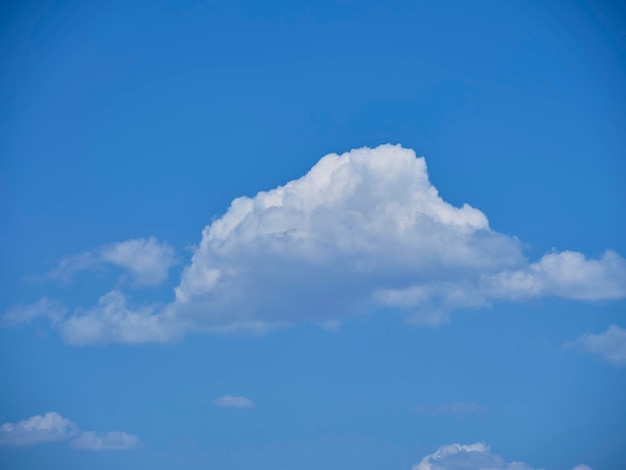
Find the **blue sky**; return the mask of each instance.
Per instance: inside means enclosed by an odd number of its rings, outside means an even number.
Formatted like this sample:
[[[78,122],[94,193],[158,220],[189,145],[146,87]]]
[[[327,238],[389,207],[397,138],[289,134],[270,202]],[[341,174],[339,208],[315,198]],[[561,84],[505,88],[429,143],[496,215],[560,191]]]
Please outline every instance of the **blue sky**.
[[[622,469],[626,463],[626,166],[626,13],[618,1],[539,2],[348,2],[210,2],[192,1],[114,2],[26,1],[3,4],[0,16],[0,249],[2,254],[0,316],[0,467],[8,469],[207,469],[449,469]]]

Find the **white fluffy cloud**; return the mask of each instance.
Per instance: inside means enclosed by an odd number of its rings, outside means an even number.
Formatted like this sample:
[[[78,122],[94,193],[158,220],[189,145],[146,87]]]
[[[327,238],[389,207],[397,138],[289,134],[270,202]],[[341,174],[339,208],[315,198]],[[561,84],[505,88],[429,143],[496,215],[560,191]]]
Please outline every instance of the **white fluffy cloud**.
[[[626,298],[626,260],[610,250],[597,260],[574,252],[549,253],[536,263],[529,263],[523,255],[518,239],[492,231],[484,213],[466,204],[457,208],[443,200],[429,180],[424,158],[416,158],[414,151],[386,144],[375,149],[357,149],[342,155],[330,154],[321,159],[305,176],[270,191],[235,199],[226,213],[204,229],[201,242],[176,289],[176,300],[171,308],[197,328],[216,331],[249,328],[256,330],[306,321],[319,323],[341,320],[348,316],[386,306],[405,311],[413,323],[436,324],[445,322],[452,309],[484,306],[494,299],[520,299],[539,296],[556,296],[582,300]]]
[[[187,331],[222,333],[246,332],[255,334],[303,322],[336,326],[349,317],[383,308],[402,312],[412,324],[435,325],[447,322],[454,309],[486,307],[494,300],[518,301],[545,295],[587,301],[626,298],[626,260],[610,250],[598,259],[589,259],[580,253],[552,251],[534,263],[524,258],[518,239],[492,230],[484,213],[466,204],[456,207],[443,200],[429,180],[425,159],[399,146],[385,145],[324,156],[305,176],[256,196],[235,198],[226,212],[203,229],[201,241],[175,290],[175,300],[162,307],[131,307],[122,293],[116,290],[102,297],[94,308],[71,315],[60,327],[67,341],[78,344],[113,341],[127,343],[173,340]],[[164,279],[173,259],[173,250],[151,239],[130,241],[100,249],[95,258],[127,268],[137,283],[151,284]],[[76,270],[69,261],[59,272]],[[90,265],[79,257],[76,265]]]
[[[99,434],[89,431],[81,433],[77,424],[55,412],[48,412],[43,415],[36,415],[16,423],[7,422],[0,426],[0,445],[17,446],[28,446],[58,441],[69,441],[72,447],[88,450],[117,450],[135,448],[140,440],[135,436],[122,432],[114,432]]]
[[[587,258],[581,253],[570,251],[548,253],[537,262],[515,271],[505,271],[494,276],[488,276],[487,281],[490,286],[489,293],[494,297],[513,298],[520,298],[544,296],[554,296],[579,300],[599,300],[618,299],[626,297],[626,260],[613,251],[607,251],[597,260]]]
[[[253,402],[249,398],[242,396],[226,395],[219,397],[214,400],[215,405],[220,407],[245,409],[246,408],[251,408],[255,406]]]
[[[604,360],[612,363],[617,366],[626,366],[626,329],[620,327],[616,325],[611,325],[605,332],[597,334],[588,333],[582,336],[574,342],[566,344],[565,347],[572,348],[597,356]]]
[[[176,290],[176,308],[184,315],[192,316],[199,327],[209,329],[264,324],[269,326],[295,323],[301,321],[323,322],[370,310],[378,304],[386,303],[414,309],[428,305],[429,311],[441,304],[482,303],[484,299],[473,299],[475,287],[477,273],[497,273],[524,263],[518,241],[490,230],[486,216],[478,210],[467,205],[457,208],[444,201],[429,181],[424,159],[401,147],[388,145],[373,149],[359,149],[340,156],[335,154],[325,156],[303,177],[252,198],[243,197],[234,200],[226,214],[204,229],[202,239]],[[411,289],[411,296],[401,295]]]
[[[424,457],[417,465],[413,466],[413,470],[539,470],[523,462],[516,461],[508,462],[501,456],[496,454],[491,453],[489,446],[483,443],[477,443],[465,445],[455,443],[453,444],[442,446],[435,452]],[[571,470],[592,470],[585,465],[580,465]]]
[[[60,262],[58,267],[49,272],[47,277],[52,279],[69,280],[75,272],[79,271],[96,269],[103,266],[112,265],[123,269],[127,274],[131,283],[135,286],[152,286],[159,285],[167,279],[169,270],[177,261],[174,248],[167,244],[152,237],[147,239],[134,239],[103,246],[91,251],[67,257]]]

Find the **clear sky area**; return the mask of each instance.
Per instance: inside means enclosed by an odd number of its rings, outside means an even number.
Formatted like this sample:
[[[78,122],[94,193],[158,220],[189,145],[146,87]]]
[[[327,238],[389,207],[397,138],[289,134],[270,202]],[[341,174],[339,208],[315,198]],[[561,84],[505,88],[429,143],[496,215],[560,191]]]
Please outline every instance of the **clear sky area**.
[[[624,470],[626,463],[626,8],[620,1],[368,1],[23,1],[2,1],[0,13],[0,465],[3,470],[207,470],[539,470]]]

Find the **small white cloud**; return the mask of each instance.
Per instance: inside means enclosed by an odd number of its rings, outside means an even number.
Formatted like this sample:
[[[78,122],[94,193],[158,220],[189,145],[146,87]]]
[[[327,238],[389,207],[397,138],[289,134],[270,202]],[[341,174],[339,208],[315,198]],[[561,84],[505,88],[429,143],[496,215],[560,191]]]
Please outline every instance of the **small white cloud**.
[[[470,445],[453,444],[442,446],[435,452],[424,457],[417,465],[413,466],[413,470],[525,470],[534,470],[534,468],[523,462],[506,462],[503,457],[496,454],[491,453],[489,447],[483,443],[468,444]]]
[[[112,265],[124,269],[129,277],[132,285],[139,286],[156,286],[167,280],[169,269],[177,263],[175,251],[170,245],[151,237],[147,239],[134,239],[103,246],[91,251],[67,257],[60,262],[58,267],[47,273],[47,278],[69,281],[75,272],[100,268],[107,265]]]
[[[617,366],[626,366],[626,329],[613,324],[603,333],[596,334],[588,333],[582,336],[575,341],[565,345],[566,348],[573,348],[583,352],[595,355],[606,361],[610,362]]]
[[[71,446],[78,449],[98,451],[107,450],[122,450],[133,449],[139,445],[139,437],[123,432],[118,432],[98,433],[90,431],[91,432],[84,432],[79,436],[70,442]]]
[[[586,465],[582,464],[576,466],[571,470],[592,470],[592,468]]]
[[[219,397],[214,400],[215,405],[220,407],[233,408],[237,408],[241,409],[254,407],[255,405],[249,398],[242,396],[226,395]]]
[[[456,415],[479,414],[483,414],[488,412],[488,406],[474,402],[459,401],[461,402],[446,403],[435,405],[419,405],[412,407],[412,412],[419,414],[423,414],[435,416],[446,415]]]
[[[78,432],[78,427],[74,423],[55,412],[49,412],[42,415],[36,415],[16,423],[5,422],[0,428],[0,445],[22,446],[26,446],[50,442],[66,440]]]
[[[37,415],[15,423],[6,422],[0,426],[0,445],[17,446],[28,446],[58,441],[70,441],[71,447],[89,450],[114,450],[131,449],[138,445],[139,439],[135,436],[122,432],[97,433],[90,431],[81,433],[77,424],[55,412],[48,412],[43,415]]]
[[[54,300],[50,300],[45,297],[33,304],[27,305],[17,305],[10,308],[4,313],[0,322],[1,326],[6,327],[13,327],[29,323],[38,318],[46,318],[51,322],[53,326],[58,326],[67,314],[67,308],[60,303]]]

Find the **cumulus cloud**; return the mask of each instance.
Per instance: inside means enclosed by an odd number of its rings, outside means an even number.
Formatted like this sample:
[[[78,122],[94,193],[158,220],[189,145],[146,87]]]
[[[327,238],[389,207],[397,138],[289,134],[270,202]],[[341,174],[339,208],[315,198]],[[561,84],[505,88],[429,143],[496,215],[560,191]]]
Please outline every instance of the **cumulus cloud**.
[[[582,300],[614,299],[626,297],[626,261],[614,252],[607,252],[598,260],[573,252],[551,252],[534,264],[527,261],[516,238],[498,233],[490,228],[487,217],[481,211],[466,204],[456,207],[443,200],[429,180],[424,158],[416,158],[414,151],[386,144],[375,149],[363,148],[340,155],[326,155],[303,177],[251,198],[243,197],[235,199],[226,213],[204,229],[201,242],[175,291],[176,299],[171,308],[198,328],[209,330],[273,327],[307,321],[318,323],[336,321],[383,306],[405,311],[413,323],[434,325],[445,322],[453,309],[483,307],[495,299],[520,299],[539,296],[556,296]]]
[[[613,324],[605,332],[597,334],[588,333],[582,336],[575,341],[565,345],[566,348],[573,348],[583,352],[597,356],[604,360],[612,363],[617,366],[626,366],[626,329]]]
[[[459,401],[461,402],[445,403],[434,405],[417,405],[412,407],[412,412],[419,414],[423,414],[435,416],[446,415],[456,415],[479,414],[483,414],[488,412],[488,407],[475,402]]]
[[[456,443],[442,446],[435,452],[424,457],[417,465],[413,466],[413,470],[539,470],[523,462],[516,461],[508,462],[501,456],[490,452],[490,447],[483,443],[477,443],[466,445]],[[571,470],[592,470],[585,465],[580,465]]]
[[[102,297],[94,308],[74,313],[60,326],[65,339],[76,344],[111,341],[129,343],[172,340],[187,332],[262,334],[269,330],[305,322],[336,328],[349,317],[382,309],[400,312],[413,324],[434,326],[448,322],[453,310],[486,307],[496,300],[517,301],[546,295],[585,301],[626,298],[626,260],[612,250],[593,260],[575,251],[552,251],[533,263],[524,256],[518,238],[493,231],[484,213],[466,203],[457,208],[443,199],[429,180],[425,159],[399,146],[385,145],[325,156],[304,176],[272,190],[234,199],[226,212],[203,229],[201,241],[183,272],[172,302],[160,307],[132,306],[118,289]],[[82,255],[60,267],[59,273],[93,265],[92,258],[125,267],[140,283],[149,284],[164,279],[173,259],[173,251],[153,239],[128,241]]]
[[[242,197],[234,200],[226,214],[204,229],[201,242],[176,289],[176,307],[182,314],[196,317],[196,323],[209,329],[258,322],[275,325],[306,321],[323,322],[370,310],[377,304],[384,303],[406,308],[421,307],[433,311],[438,305],[481,304],[484,300],[462,285],[476,282],[476,273],[495,273],[518,266],[523,260],[518,240],[491,231],[484,213],[467,205],[457,208],[444,201],[429,181],[424,159],[401,147],[388,145],[373,149],[360,149],[341,155],[331,154],[324,157],[303,177],[267,192],[260,192],[253,198]]]
[[[242,396],[226,395],[219,397],[214,400],[215,405],[220,407],[245,409],[246,408],[251,408],[255,406],[253,402],[249,398]]]
[[[77,424],[55,412],[48,412],[43,415],[37,415],[15,423],[6,422],[0,426],[0,445],[17,446],[29,446],[58,441],[70,441],[71,447],[87,450],[113,450],[130,449],[136,447],[139,442],[138,437],[122,432],[112,432],[101,434],[90,431],[81,433]]]
[[[99,451],[106,450],[123,450],[132,449],[138,446],[139,440],[137,436],[131,435],[124,432],[118,432],[98,433],[90,431],[91,432],[84,432],[79,436],[70,442],[71,446],[78,449]]]
[[[103,246],[91,251],[73,255],[63,259],[56,268],[48,273],[47,278],[69,281],[75,272],[96,269],[109,265],[119,267],[125,271],[132,285],[137,286],[153,286],[161,284],[167,279],[169,269],[177,263],[175,251],[169,244],[151,238],[145,239],[134,239]]]

